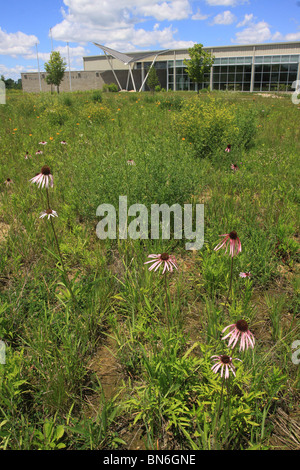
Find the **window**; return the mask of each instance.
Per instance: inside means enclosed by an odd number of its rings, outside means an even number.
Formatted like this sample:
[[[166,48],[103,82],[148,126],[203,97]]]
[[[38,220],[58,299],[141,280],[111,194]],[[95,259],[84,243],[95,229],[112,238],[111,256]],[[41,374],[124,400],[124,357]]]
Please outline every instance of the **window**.
[[[280,81],[281,83],[285,83],[287,82],[288,74],[289,73],[284,72],[280,72]]]
[[[296,72],[297,74],[298,68],[298,64],[291,64],[289,67],[289,71],[292,72]]]
[[[272,56],[264,56],[263,60],[264,58],[264,63],[271,63],[272,60]]]
[[[280,63],[281,57],[282,56],[278,55],[276,56],[272,56],[272,63]]]
[[[289,62],[290,56],[288,55],[282,55],[281,58],[281,62]]]

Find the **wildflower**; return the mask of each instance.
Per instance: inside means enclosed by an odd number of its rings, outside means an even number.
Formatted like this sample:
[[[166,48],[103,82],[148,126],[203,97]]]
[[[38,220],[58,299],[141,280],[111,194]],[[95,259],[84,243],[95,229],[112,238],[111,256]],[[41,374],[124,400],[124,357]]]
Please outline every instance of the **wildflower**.
[[[51,140],[53,140],[53,137],[48,138]]]
[[[230,152],[231,150],[231,145],[230,144],[228,145],[227,146],[225,150],[225,152]]]
[[[44,165],[46,166],[43,166],[40,173],[39,173],[34,177],[30,180],[33,184],[34,183],[38,184],[38,187],[42,187],[48,188],[49,186],[53,187],[53,176],[49,167],[50,166]]]
[[[68,142],[64,141],[59,142],[63,145],[68,144],[66,143]]]
[[[235,377],[235,368],[232,362],[233,360],[232,356],[224,355],[215,355],[210,357],[216,362],[211,368],[215,374],[216,374],[221,367],[221,377],[223,377],[224,370],[225,368],[225,374],[224,378],[228,380],[229,376],[230,369],[233,374]],[[235,359],[241,361],[240,359],[236,358]]]
[[[41,213],[40,218],[43,218],[47,216],[47,217],[49,221],[50,217],[58,217],[57,212],[49,208],[49,209],[46,210]]]
[[[24,157],[26,159],[31,158],[31,156],[28,152],[27,150],[26,153]]]
[[[232,324],[223,329],[222,334],[229,328],[231,329],[228,334],[221,339],[224,340],[229,337],[231,337],[229,341],[228,346],[234,348],[240,338],[240,351],[243,350],[250,348],[248,347],[254,348],[255,341],[254,336],[249,330],[247,322],[244,320],[239,320],[234,324]]]
[[[136,165],[134,161],[134,160],[131,159],[127,161],[128,166],[129,165],[133,165],[132,166]]]
[[[177,263],[175,257],[172,255],[167,254],[169,253],[164,253],[160,254],[152,254],[148,255],[148,258],[153,258],[155,259],[146,262],[143,264],[154,263],[150,266],[149,271],[150,271],[154,269],[154,271],[157,271],[159,267],[163,264],[164,264],[163,274],[165,273],[166,269],[172,272],[174,266],[177,270],[178,268]]]
[[[9,187],[12,183],[13,185],[13,181],[9,178],[7,178],[4,182],[5,185]]]
[[[37,155],[43,154],[43,151],[39,150],[37,150],[36,152],[36,156]]]
[[[239,276],[242,278],[246,278],[251,276],[251,272],[240,272]]]
[[[237,171],[239,169],[237,165],[235,164],[231,164],[231,168],[233,171]]]
[[[32,134],[29,134],[29,136],[32,136]]]
[[[42,141],[40,142],[39,143],[39,144],[44,145],[48,144],[47,143],[46,141]]]
[[[227,244],[229,240],[230,248],[230,254],[232,257],[236,254],[240,253],[242,251],[240,239],[238,238],[237,233],[236,231],[232,231],[228,234],[220,235],[226,238],[213,249],[216,251],[225,246],[226,246],[226,247],[225,254],[227,251]]]

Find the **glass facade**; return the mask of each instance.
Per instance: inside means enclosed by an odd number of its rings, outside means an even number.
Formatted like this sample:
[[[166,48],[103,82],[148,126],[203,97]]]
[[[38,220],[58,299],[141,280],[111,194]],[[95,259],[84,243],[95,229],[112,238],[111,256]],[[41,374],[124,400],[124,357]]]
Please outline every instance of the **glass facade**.
[[[212,89],[216,90],[251,91],[251,83],[254,91],[288,91],[292,90],[292,84],[297,79],[298,69],[300,61],[300,55],[271,55],[269,56],[262,56],[228,57],[216,58],[210,74],[205,74],[204,81],[201,85],[201,88],[208,88],[212,83]],[[155,63],[155,69],[166,69],[166,88],[173,90],[197,91],[197,84],[190,80],[186,71],[186,67],[183,60],[175,60],[161,61],[157,60]],[[151,64],[151,62],[144,62],[145,71]],[[141,69],[141,63],[136,63],[136,68]]]
[[[245,91],[250,91],[251,82],[252,58],[250,57],[241,57],[237,58],[223,58],[218,61],[219,65],[214,64],[212,74],[213,72],[213,89],[218,90]],[[237,65],[232,65],[235,63]]]
[[[297,78],[298,65],[299,61],[299,56],[295,55],[279,55],[275,56],[259,56],[255,57],[255,61],[254,84],[253,91],[287,91],[292,90],[292,84]]]
[[[185,90],[190,91],[197,91],[198,87],[192,80],[190,80],[186,71],[186,67],[183,60],[175,60],[175,70],[174,67],[174,60],[171,61],[168,61],[167,77],[168,89],[179,91]],[[202,88],[207,88],[210,83],[210,73],[204,75],[204,81],[201,85]],[[176,87],[173,86],[176,85]]]

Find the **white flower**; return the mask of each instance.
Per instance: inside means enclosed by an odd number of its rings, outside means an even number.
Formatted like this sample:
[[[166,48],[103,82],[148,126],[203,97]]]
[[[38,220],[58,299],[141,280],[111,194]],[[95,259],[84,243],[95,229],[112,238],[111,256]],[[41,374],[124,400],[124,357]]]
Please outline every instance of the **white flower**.
[[[40,218],[43,218],[47,216],[47,217],[49,221],[50,217],[58,217],[57,212],[51,209],[46,209],[48,210],[43,211],[40,216]]]

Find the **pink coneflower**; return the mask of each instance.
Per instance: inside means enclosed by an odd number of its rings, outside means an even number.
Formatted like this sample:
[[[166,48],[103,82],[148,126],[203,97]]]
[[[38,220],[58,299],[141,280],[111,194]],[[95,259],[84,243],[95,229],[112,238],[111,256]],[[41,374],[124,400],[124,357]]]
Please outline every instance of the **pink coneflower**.
[[[68,143],[66,141],[62,141],[60,142],[62,145],[66,145]]]
[[[227,355],[215,355],[210,357],[217,362],[211,367],[211,371],[212,369],[214,373],[217,373],[221,368],[221,377],[223,377],[224,370],[225,368],[225,374],[224,378],[228,380],[229,376],[230,369],[233,374],[235,377],[235,368],[232,363],[233,359],[233,358]],[[241,361],[240,359],[236,358],[234,359]]]
[[[235,164],[231,164],[231,168],[233,171],[237,171],[239,169],[237,165]]]
[[[254,348],[255,340],[254,336],[249,330],[247,322],[244,320],[239,320],[234,324],[232,324],[223,329],[222,334],[229,328],[231,329],[228,334],[221,339],[224,340],[229,337],[231,337],[229,341],[228,346],[234,348],[240,338],[240,351],[243,350],[250,348],[248,347]]]
[[[127,161],[128,166],[129,165],[133,165],[132,166],[136,165],[134,160],[131,159]]]
[[[11,186],[9,185],[13,184],[13,181],[9,178],[7,178],[4,182],[4,184],[7,186]]]
[[[172,271],[174,266],[177,270],[178,268],[177,263],[175,258],[174,255],[170,255],[167,253],[164,253],[160,254],[152,254],[148,255],[148,258],[153,258],[155,259],[146,262],[143,264],[154,263],[149,267],[149,271],[153,270],[157,271],[159,267],[163,264],[164,264],[163,275],[167,269],[169,271],[173,272]]]
[[[43,211],[40,216],[40,218],[43,218],[47,216],[47,217],[49,221],[50,217],[58,217],[57,212],[51,209],[46,209],[48,210]]]
[[[43,154],[43,151],[39,150],[37,150],[35,154],[38,155]]]
[[[231,150],[231,145],[227,145],[226,150],[225,148],[225,152],[230,152]]]
[[[251,276],[252,275],[251,272],[240,272],[239,276],[242,278],[247,278]]]
[[[24,157],[26,159],[31,158],[31,155],[27,152],[29,151],[27,151]]]
[[[230,248],[230,254],[232,257],[236,254],[240,253],[242,251],[240,239],[238,238],[237,233],[236,231],[232,231],[228,234],[224,234],[219,236],[225,237],[223,241],[218,244],[214,249],[216,251],[225,246],[226,246],[225,254],[227,251],[228,246],[227,245],[229,240]]]
[[[50,184],[50,187],[53,187],[53,176],[49,167],[50,166],[44,165],[46,166],[43,166],[40,173],[39,173],[34,177],[30,180],[33,184],[34,183],[38,184],[38,187],[42,187],[48,188]]]
[[[48,143],[45,141],[41,141],[40,140],[39,145],[42,144],[40,145],[45,145]]]

